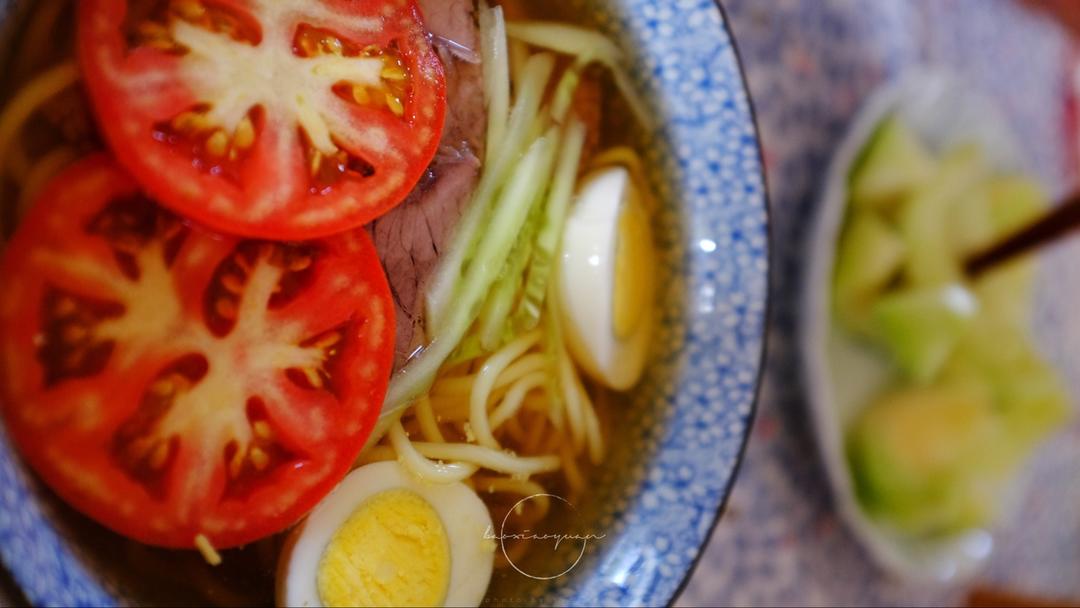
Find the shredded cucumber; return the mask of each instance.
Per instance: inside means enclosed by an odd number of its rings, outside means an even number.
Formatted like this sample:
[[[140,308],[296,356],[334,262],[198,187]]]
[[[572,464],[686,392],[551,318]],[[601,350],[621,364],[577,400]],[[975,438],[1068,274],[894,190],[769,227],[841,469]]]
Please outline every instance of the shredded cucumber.
[[[552,127],[547,134],[534,142],[521,160],[514,168],[513,175],[496,202],[469,267],[469,272],[463,276],[453,293],[453,306],[448,309],[444,324],[425,349],[415,357],[391,380],[381,416],[386,417],[394,415],[431,387],[441,366],[455,351],[478,317],[482,305],[510,254],[540,192],[550,183],[558,130]]]
[[[515,319],[516,329],[531,330],[538,324],[543,308],[545,296],[560,246],[567,214],[572,198],[586,138],[586,125],[576,118],[572,118],[566,129],[559,156],[559,162],[545,209],[545,213],[526,278],[523,297]]]
[[[589,60],[595,59],[611,71],[615,84],[642,127],[651,128],[653,124],[648,106],[639,94],[624,67],[624,57],[622,51],[607,37],[597,32],[581,27],[561,23],[537,21],[507,22],[506,30],[509,37],[539,47]]]
[[[554,92],[551,105],[551,115],[555,122],[562,124],[574,100],[574,96],[581,81],[581,74],[585,67],[592,61],[591,56],[580,56],[572,66],[565,71]]]
[[[491,202],[502,186],[526,144],[528,131],[536,119],[542,97],[554,67],[554,57],[548,54],[536,54],[529,58],[507,127],[507,135],[497,150],[488,149],[485,167],[476,191],[456,230],[450,246],[444,255],[426,295],[426,323],[430,337],[439,336],[446,328],[449,315],[458,305],[453,299],[455,287],[461,282],[466,265],[478,239],[482,221],[491,215]]]
[[[458,347],[445,362],[444,365],[448,367],[452,367],[465,362],[473,360],[483,355],[487,352],[481,345],[480,340],[480,336],[474,332],[467,334]]]
[[[510,79],[508,47],[503,11],[501,7],[490,8],[486,1],[479,3],[479,20],[484,80],[484,91],[487,102],[488,121],[486,150],[498,150],[503,140],[507,127],[510,93]]]
[[[533,253],[533,239],[536,233],[542,210],[541,205],[536,205],[509,258],[501,275],[491,293],[480,317],[479,340],[484,352],[492,352],[498,349],[512,332],[507,321],[516,301],[522,292],[524,272]]]

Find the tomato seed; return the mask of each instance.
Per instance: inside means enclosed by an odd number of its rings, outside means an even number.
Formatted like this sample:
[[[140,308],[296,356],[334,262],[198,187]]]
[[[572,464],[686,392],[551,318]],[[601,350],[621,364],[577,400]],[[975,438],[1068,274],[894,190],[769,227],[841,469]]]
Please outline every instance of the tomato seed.
[[[240,121],[235,130],[233,142],[236,147],[242,149],[249,149],[255,140],[255,131],[254,126],[250,118],[246,117]]]
[[[236,319],[238,315],[238,311],[237,304],[231,299],[223,297],[217,300],[215,307],[215,310],[219,316],[227,320],[232,321]]]
[[[244,283],[241,278],[231,274],[227,274],[222,277],[222,285],[228,292],[239,295],[244,291]]]
[[[168,29],[164,24],[148,21],[139,24],[136,31],[138,35],[147,41],[152,40],[167,40],[171,37]]]
[[[301,369],[301,371],[308,382],[314,389],[320,389],[324,387],[324,381],[319,371],[311,367],[305,367]]]
[[[337,56],[342,56],[345,52],[344,44],[339,38],[331,36],[323,36],[318,45],[319,49],[325,54],[331,54]]]
[[[318,175],[320,169],[322,165],[323,155],[320,151],[316,150],[312,155],[309,168],[312,175]]]
[[[184,19],[192,21],[198,20],[204,17],[206,13],[206,9],[201,3],[196,0],[178,0],[173,2],[171,8],[180,16]]]
[[[171,395],[176,391],[177,387],[172,377],[167,376],[156,381],[150,388],[150,392],[154,395],[160,397],[165,397]]]
[[[309,268],[314,260],[309,256],[300,256],[292,259],[289,263],[288,270],[294,272],[300,272]]]
[[[208,153],[215,157],[221,158],[225,156],[228,150],[229,141],[227,136],[224,131],[219,129],[214,132],[206,141],[205,146]]]
[[[386,103],[389,108],[396,116],[401,117],[404,113],[404,107],[400,99],[392,93],[388,92],[385,95]]]
[[[170,450],[167,442],[163,441],[159,441],[153,451],[148,463],[151,469],[157,471],[161,470],[167,462]]]
[[[252,447],[249,453],[249,457],[256,471],[264,471],[270,462],[270,455],[259,447]]]
[[[61,318],[67,317],[76,312],[77,306],[75,302],[72,298],[65,296],[57,298],[53,307],[53,313],[56,317]]]
[[[357,85],[352,87],[352,94],[354,101],[358,104],[366,106],[370,104],[372,100],[367,88],[362,86]]]
[[[245,462],[246,449],[238,449],[234,454],[228,466],[230,477],[234,479],[239,477],[243,470]]]
[[[336,332],[325,335],[312,344],[312,347],[322,350],[325,350],[336,345],[341,341],[342,337],[339,333]]]
[[[65,325],[62,331],[62,340],[69,344],[74,344],[82,341],[89,335],[89,330],[85,327],[76,323],[71,323],[66,325]]]
[[[267,421],[261,420],[253,423],[252,428],[255,435],[259,438],[265,440],[270,440],[273,436],[273,432],[270,425]]]
[[[173,119],[172,126],[176,131],[187,134],[194,133],[205,129],[209,126],[209,122],[205,115],[201,113],[191,111],[187,111],[180,114]]]
[[[381,77],[386,80],[397,81],[401,81],[405,80],[407,76],[404,70],[396,64],[391,64],[384,67],[381,73]]]

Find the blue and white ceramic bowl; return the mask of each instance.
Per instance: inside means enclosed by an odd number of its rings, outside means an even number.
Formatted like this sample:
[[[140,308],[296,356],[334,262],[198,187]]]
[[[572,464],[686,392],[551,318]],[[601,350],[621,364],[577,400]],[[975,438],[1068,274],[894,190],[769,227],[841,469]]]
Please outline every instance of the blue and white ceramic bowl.
[[[764,346],[769,270],[768,212],[760,151],[749,99],[724,15],[713,0],[568,0],[569,9],[619,40],[633,59],[638,84],[652,101],[658,117],[656,131],[637,133],[657,190],[668,203],[657,229],[663,253],[662,326],[657,336],[651,372],[618,423],[607,465],[597,473],[591,497],[577,511],[605,537],[589,544],[583,560],[565,576],[546,582],[508,577],[494,583],[489,598],[493,603],[521,605],[663,605],[671,602],[690,573],[731,488],[753,416]],[[25,471],[6,438],[0,435],[0,557],[32,603],[46,605],[102,605],[140,602],[123,574],[108,568],[110,547],[79,533],[51,496]],[[0,18],[14,31],[13,2],[0,0]]]

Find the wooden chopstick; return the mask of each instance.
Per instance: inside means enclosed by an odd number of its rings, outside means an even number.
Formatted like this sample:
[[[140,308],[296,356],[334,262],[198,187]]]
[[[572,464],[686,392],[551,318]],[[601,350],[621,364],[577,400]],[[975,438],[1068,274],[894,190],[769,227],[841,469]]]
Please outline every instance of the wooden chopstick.
[[[1065,236],[1080,227],[1080,190],[1073,192],[1060,204],[1042,217],[1023,229],[968,258],[965,263],[965,272],[970,278],[974,278],[986,271],[1016,257],[1036,250]]]

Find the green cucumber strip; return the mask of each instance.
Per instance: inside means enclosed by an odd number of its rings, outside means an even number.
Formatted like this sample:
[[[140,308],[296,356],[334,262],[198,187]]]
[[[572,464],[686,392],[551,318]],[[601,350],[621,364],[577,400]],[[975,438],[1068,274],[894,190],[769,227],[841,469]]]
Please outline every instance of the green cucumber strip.
[[[503,344],[508,334],[507,320],[523,288],[523,275],[533,252],[533,239],[539,219],[540,206],[536,205],[507,262],[502,275],[491,292],[480,318],[480,344],[485,352],[494,352]]]
[[[467,274],[462,279],[442,330],[434,334],[428,346],[415,357],[391,380],[381,416],[392,416],[430,388],[443,364],[455,351],[479,315],[482,304],[514,246],[540,191],[550,182],[557,132],[554,128],[543,137],[532,144],[521,161],[515,168],[513,175],[499,197],[485,229],[485,238],[481,240]]]
[[[545,215],[536,240],[536,245],[525,282],[524,295],[515,318],[516,329],[530,330],[536,327],[539,322],[550,280],[561,245],[566,219],[572,198],[582,157],[586,135],[586,125],[574,116],[566,128],[566,132],[559,155],[559,162],[545,210]]]
[[[498,150],[505,136],[509,111],[510,87],[510,78],[508,44],[502,7],[489,7],[486,0],[479,3],[479,21],[485,97],[487,101],[488,121],[486,150]]]
[[[492,200],[509,177],[510,171],[519,159],[520,152],[525,149],[527,131],[536,119],[541,99],[554,67],[554,56],[547,54],[536,54],[529,58],[507,128],[507,136],[498,150],[488,149],[486,164],[476,191],[456,230],[450,246],[444,254],[425,298],[425,313],[429,337],[439,335],[446,326],[448,318],[455,303],[453,299],[455,289],[462,280],[465,265],[471,252],[475,249],[482,223],[491,213]]]
[[[608,38],[602,34],[585,28],[561,23],[538,21],[507,22],[506,29],[508,37],[526,42],[531,45],[578,57],[593,58],[610,70],[617,87],[641,126],[651,130],[653,124],[652,115],[623,66],[624,56],[621,50]]]

